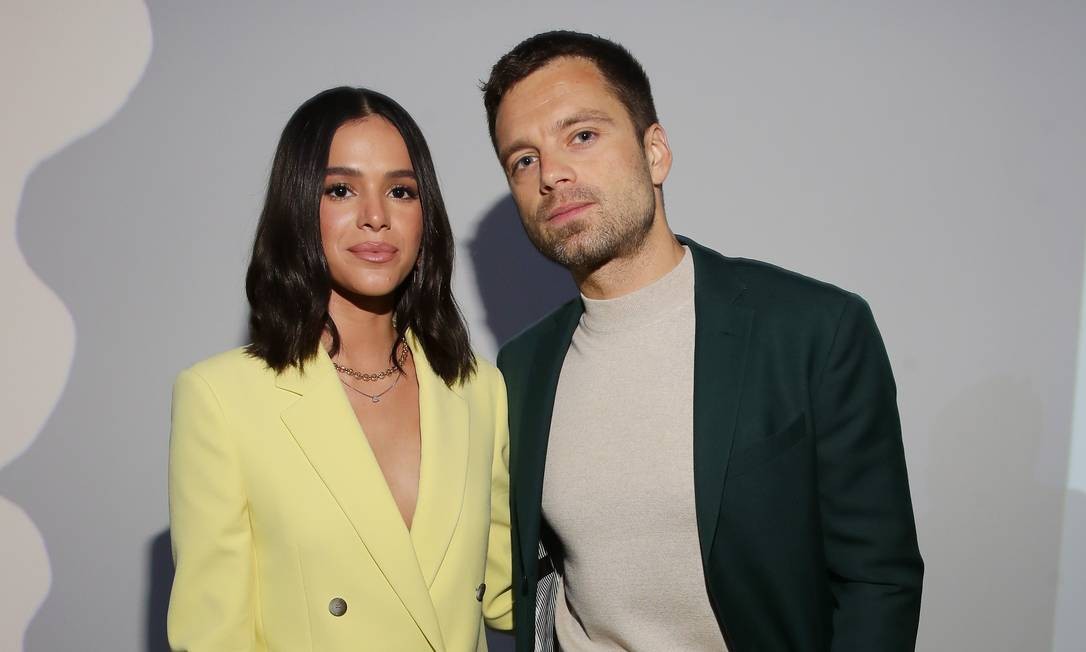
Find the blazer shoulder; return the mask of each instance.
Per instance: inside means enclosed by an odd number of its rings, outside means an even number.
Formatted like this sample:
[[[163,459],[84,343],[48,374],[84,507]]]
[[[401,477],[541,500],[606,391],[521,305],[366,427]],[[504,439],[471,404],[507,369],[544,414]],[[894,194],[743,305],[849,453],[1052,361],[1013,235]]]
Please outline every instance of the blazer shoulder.
[[[248,386],[274,380],[276,374],[263,360],[248,353],[245,347],[238,347],[220,353],[195,363],[183,371],[178,375],[196,375],[211,387],[216,388],[235,386]]]
[[[473,351],[476,363],[476,371],[473,380],[480,380],[484,382],[488,382],[494,379],[496,374],[500,374],[496,366],[487,359],[479,355],[477,351]]]
[[[825,303],[836,304],[851,299],[858,299],[859,295],[835,285],[764,261],[742,258],[729,258],[721,256],[726,262],[734,265],[737,274],[742,278],[753,293],[814,304]]]
[[[832,284],[767,262],[746,258],[726,256],[686,240],[695,252],[697,268],[695,283],[707,283],[738,288],[738,303],[756,310],[762,323],[783,332],[835,329],[845,311],[870,314],[870,309],[864,299],[855,293]]]
[[[511,370],[520,368],[530,363],[533,355],[541,339],[554,328],[567,321],[580,311],[580,296],[568,301],[549,313],[514,336],[500,348],[497,358],[497,367],[507,376]]]
[[[496,395],[499,387],[505,387],[501,372],[493,363],[479,355],[478,352],[473,351],[475,359],[475,372],[459,386],[459,390],[465,397],[478,396],[492,397]]]
[[[728,256],[688,240],[683,239],[695,252],[695,259],[710,278],[732,278],[743,287],[745,295],[764,296],[810,303],[824,303],[839,304],[843,301],[861,299],[857,294],[832,284],[768,262],[748,258]]]

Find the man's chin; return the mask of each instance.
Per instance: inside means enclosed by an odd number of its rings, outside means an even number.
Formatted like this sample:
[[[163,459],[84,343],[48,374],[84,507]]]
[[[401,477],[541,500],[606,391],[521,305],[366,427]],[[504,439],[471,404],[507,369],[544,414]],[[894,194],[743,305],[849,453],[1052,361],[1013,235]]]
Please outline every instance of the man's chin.
[[[602,250],[598,247],[591,246],[592,243],[565,243],[556,249],[547,257],[570,270],[585,271],[590,271],[598,268],[610,261],[614,257],[612,252]]]

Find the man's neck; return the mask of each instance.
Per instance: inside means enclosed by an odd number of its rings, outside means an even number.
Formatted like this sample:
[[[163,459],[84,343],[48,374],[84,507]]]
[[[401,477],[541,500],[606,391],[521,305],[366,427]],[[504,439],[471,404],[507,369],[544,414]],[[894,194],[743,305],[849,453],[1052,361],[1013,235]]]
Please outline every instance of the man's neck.
[[[683,248],[670,230],[665,219],[661,216],[656,219],[641,247],[627,255],[613,259],[602,266],[584,275],[574,272],[574,279],[581,293],[590,299],[613,299],[638,290],[654,282],[675,268],[683,257]]]

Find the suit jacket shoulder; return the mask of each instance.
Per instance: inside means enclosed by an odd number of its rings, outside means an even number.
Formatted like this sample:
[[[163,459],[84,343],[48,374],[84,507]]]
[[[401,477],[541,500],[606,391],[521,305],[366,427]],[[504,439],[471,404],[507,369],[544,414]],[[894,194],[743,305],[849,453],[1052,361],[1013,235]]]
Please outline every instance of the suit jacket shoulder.
[[[211,383],[246,381],[250,383],[261,377],[268,378],[274,378],[275,374],[261,358],[249,354],[245,346],[227,350],[204,359],[193,364],[184,371],[194,373]]]
[[[718,292],[722,286],[729,286],[737,294],[736,303],[754,310],[761,337],[776,339],[787,349],[787,340],[798,340],[822,348],[827,347],[842,321],[857,317],[873,330],[874,322],[867,302],[857,294],[834,285],[763,261],[725,256],[685,238],[679,237],[695,253],[696,284],[705,283]]]
[[[574,297],[513,337],[500,348],[497,358],[497,365],[509,382],[508,374],[529,368],[541,340],[555,329],[561,327],[579,316],[582,310],[580,297]]]
[[[694,253],[697,270],[697,281],[719,283],[724,279],[728,279],[742,287],[744,303],[755,302],[757,308],[779,307],[793,310],[839,308],[843,302],[851,300],[862,300],[858,295],[834,285],[767,262],[747,258],[726,256],[680,236],[680,240],[689,246]]]
[[[476,370],[471,376],[461,383],[453,385],[453,391],[460,394],[463,398],[473,405],[478,406],[493,406],[498,402],[504,402],[504,388],[502,374],[495,365],[476,354]]]

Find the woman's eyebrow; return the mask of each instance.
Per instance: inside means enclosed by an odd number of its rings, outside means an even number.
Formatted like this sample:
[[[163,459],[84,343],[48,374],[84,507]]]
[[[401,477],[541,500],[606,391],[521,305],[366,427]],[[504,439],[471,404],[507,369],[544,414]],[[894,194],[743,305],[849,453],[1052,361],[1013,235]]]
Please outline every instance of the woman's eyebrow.
[[[362,172],[356,168],[341,166],[334,166],[326,168],[325,173],[326,175],[347,176],[353,176],[357,177],[364,176]]]

